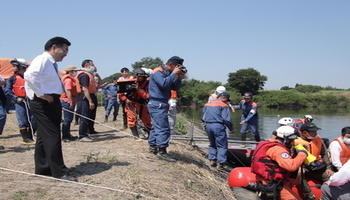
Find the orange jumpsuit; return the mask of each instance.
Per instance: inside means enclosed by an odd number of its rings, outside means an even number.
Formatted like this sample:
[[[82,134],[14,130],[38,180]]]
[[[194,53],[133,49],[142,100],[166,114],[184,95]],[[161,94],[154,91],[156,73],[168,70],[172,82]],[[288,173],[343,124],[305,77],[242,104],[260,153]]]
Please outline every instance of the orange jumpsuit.
[[[132,127],[137,125],[137,115],[139,116],[141,120],[148,129],[151,129],[152,126],[147,106],[147,102],[145,101],[149,99],[148,86],[149,81],[148,79],[142,83],[138,82],[136,83],[139,84],[138,88],[139,89],[134,92],[128,93],[127,94],[121,93],[119,96],[122,101],[124,101],[128,99],[128,101],[126,101],[125,111],[127,114],[128,127]]]
[[[302,164],[306,157],[306,153],[298,153],[296,157],[294,158],[291,157],[290,152],[285,149],[277,145],[270,148],[266,151],[266,155],[272,160],[277,162],[280,167],[290,172],[296,171]],[[302,199],[299,195],[292,191],[292,186],[296,184],[297,181],[295,179],[291,179],[288,177],[282,180],[283,184],[283,187],[280,193],[280,200],[302,200]],[[268,184],[269,180],[265,179],[258,175],[256,176],[257,180],[262,182],[264,184]],[[269,141],[274,142],[272,141],[277,141],[277,140],[270,138]]]

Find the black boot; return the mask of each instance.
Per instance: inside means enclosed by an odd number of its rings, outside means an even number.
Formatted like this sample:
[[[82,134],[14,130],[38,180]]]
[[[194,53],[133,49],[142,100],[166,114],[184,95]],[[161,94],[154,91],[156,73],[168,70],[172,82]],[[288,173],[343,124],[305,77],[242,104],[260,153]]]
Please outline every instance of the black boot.
[[[138,134],[137,126],[132,126],[134,127],[130,127],[130,129],[132,133],[133,137],[134,135],[135,141],[141,141],[139,137],[139,132]]]
[[[22,145],[23,144],[30,145],[34,145],[35,143],[35,141],[34,141],[31,133],[27,131],[27,128],[23,128],[25,129],[20,129],[20,133],[23,139]]]
[[[158,151],[158,148],[155,146],[151,145],[150,147],[149,145],[149,153],[154,153],[152,154],[157,155]]]
[[[105,116],[105,118],[104,122],[108,122],[108,116]]]
[[[260,135],[256,136],[254,136],[256,142],[260,142],[261,140],[260,139]]]
[[[123,116],[123,126],[125,130],[128,126],[127,123],[128,125],[127,121],[127,117],[125,116],[127,115]]]
[[[246,141],[246,134],[241,134],[241,141]]]
[[[116,121],[117,117],[115,114],[113,117],[113,121]]]
[[[246,134],[241,134],[241,141],[246,141]],[[245,143],[242,143],[241,147],[246,147]]]
[[[163,148],[159,148],[159,151],[156,156],[157,158],[170,162],[176,162],[176,160],[172,158],[168,155],[165,147]]]

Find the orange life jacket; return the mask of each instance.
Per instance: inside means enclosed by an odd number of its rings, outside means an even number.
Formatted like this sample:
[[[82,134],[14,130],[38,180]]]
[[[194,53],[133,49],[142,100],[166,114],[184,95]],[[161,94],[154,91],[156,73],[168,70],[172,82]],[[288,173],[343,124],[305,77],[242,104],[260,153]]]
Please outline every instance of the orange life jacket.
[[[261,142],[260,142],[255,149],[252,159],[252,163],[251,166],[252,172],[259,175],[263,178],[269,180],[281,180],[287,177],[288,173],[288,171],[280,167],[276,161],[272,160],[271,159],[271,158],[266,155],[267,150],[272,147],[277,145],[281,147],[286,149],[289,153],[289,150],[283,145],[277,142],[272,142],[268,140],[265,141]]]
[[[97,89],[96,82],[93,75],[85,71],[80,71],[79,73],[78,71],[77,78],[80,74],[84,73],[88,75],[89,79],[89,85],[88,89],[90,94],[93,94],[97,92]],[[83,92],[82,89],[81,85],[80,85],[79,81],[76,81],[77,85],[76,83],[77,92],[79,93]]]
[[[16,80],[14,84],[13,85],[13,92],[16,96],[21,97],[26,97],[26,94],[24,86],[25,81],[21,76],[16,74],[15,76]]]
[[[340,160],[343,166],[350,158],[350,150],[347,145],[347,144],[344,143],[341,136],[339,136],[339,137],[332,140],[332,142],[335,141],[339,142],[340,145],[342,149],[340,152]]]
[[[306,147],[307,151],[311,153],[313,155],[319,160],[320,159],[320,155],[323,143],[323,141],[317,134],[317,137],[313,139],[309,142],[300,137],[294,140],[295,145],[301,144],[302,145],[305,147]]]
[[[177,91],[173,90],[171,90],[170,100],[171,99],[176,99],[177,97]]]
[[[73,98],[75,98],[76,97],[78,93],[77,88],[77,84],[78,80],[74,77],[73,77],[68,74],[66,74],[62,76],[62,79],[61,77],[63,84],[64,82],[67,78],[70,78],[72,81],[72,86],[71,93]],[[67,98],[67,97],[66,93],[63,93],[60,98]]]

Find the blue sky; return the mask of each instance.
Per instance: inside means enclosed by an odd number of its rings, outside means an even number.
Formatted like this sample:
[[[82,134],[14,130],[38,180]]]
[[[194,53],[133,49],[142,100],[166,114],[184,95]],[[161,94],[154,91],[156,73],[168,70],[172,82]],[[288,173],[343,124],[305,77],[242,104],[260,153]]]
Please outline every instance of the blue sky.
[[[113,0],[87,1],[73,0],[48,1],[1,0],[0,18],[2,27],[0,34],[0,57],[9,58],[23,58],[29,61],[43,52],[43,47],[47,40],[55,36],[65,36],[72,44],[68,56],[58,66],[62,70],[70,63],[79,67],[83,59],[93,59],[102,78],[120,71],[122,67],[131,68],[131,64],[145,57],[159,57],[165,61],[173,55],[177,55],[185,59],[184,65],[189,69],[189,78],[205,81],[218,81],[226,84],[229,73],[242,69],[253,68],[269,78],[264,89],[279,89],[283,86],[294,87],[296,83],[329,86],[346,89],[350,88],[348,79],[350,72],[350,1],[344,0],[333,1],[317,0],[272,1],[204,0],[133,0],[127,1]]]

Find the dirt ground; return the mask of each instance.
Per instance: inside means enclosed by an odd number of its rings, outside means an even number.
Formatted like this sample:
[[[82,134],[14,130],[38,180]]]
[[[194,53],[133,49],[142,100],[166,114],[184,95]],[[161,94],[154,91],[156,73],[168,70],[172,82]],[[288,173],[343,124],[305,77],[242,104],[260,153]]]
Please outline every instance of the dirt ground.
[[[111,121],[103,124],[95,123],[95,129],[100,133],[90,136],[96,140],[92,143],[85,143],[77,141],[67,142],[62,142],[65,165],[70,169],[72,175],[78,178],[78,183],[61,181],[34,175],[34,146],[23,145],[18,129],[15,113],[8,114],[4,131],[0,138],[0,144],[6,147],[0,151],[0,174],[1,178],[0,199],[13,199],[17,200],[32,199],[102,199],[194,199],[198,200],[205,199],[234,199],[232,192],[227,185],[227,172],[218,171],[210,168],[204,152],[188,145],[188,141],[171,140],[168,150],[170,156],[177,159],[176,164],[157,159],[154,155],[149,153],[147,141],[138,142],[133,139],[129,130],[118,130],[121,125],[121,114],[116,122]],[[103,122],[104,109],[99,107],[96,121]],[[78,126],[72,124],[72,135],[78,136]]]

